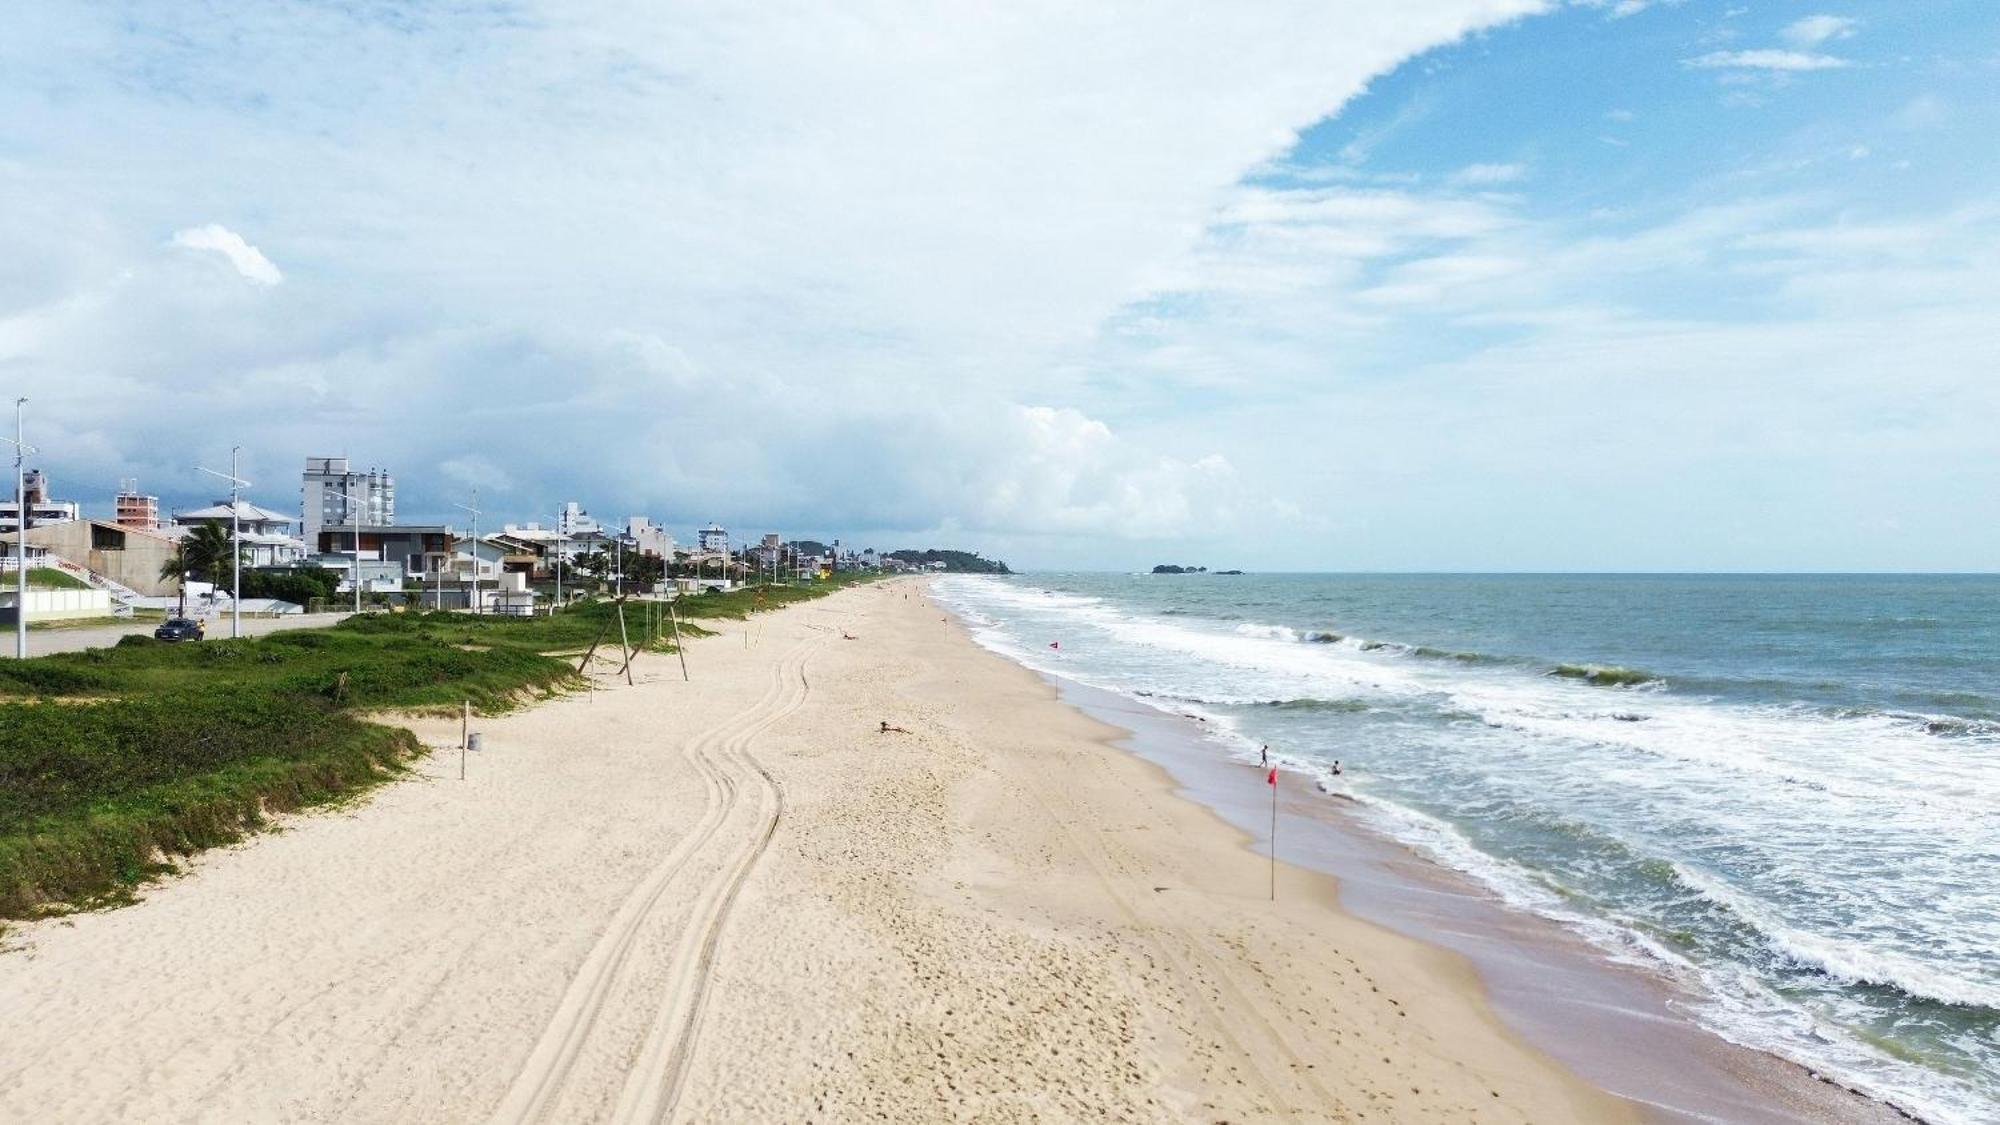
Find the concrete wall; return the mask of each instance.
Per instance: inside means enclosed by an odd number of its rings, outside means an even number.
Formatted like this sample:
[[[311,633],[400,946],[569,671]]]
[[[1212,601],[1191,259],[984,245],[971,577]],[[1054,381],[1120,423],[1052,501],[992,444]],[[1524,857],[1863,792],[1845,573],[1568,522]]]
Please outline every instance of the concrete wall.
[[[178,591],[175,582],[159,579],[160,568],[174,552],[174,541],[163,535],[92,520],[77,521],[32,527],[28,533],[28,543],[47,549],[50,553],[87,568],[141,594],[160,595]],[[13,543],[14,535],[0,536],[0,543]]]
[[[27,593],[28,622],[65,620],[83,618],[107,617],[112,614],[112,602],[108,592],[100,590],[45,590],[29,589]],[[14,607],[18,595],[11,590],[0,595],[0,622],[11,625],[17,620]]]

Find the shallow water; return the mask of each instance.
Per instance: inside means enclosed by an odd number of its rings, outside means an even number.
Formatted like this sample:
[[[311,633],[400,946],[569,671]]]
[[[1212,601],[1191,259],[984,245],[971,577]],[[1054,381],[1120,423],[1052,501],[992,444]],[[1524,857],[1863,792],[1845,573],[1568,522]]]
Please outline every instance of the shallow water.
[[[1978,1121],[2000,1117],[2000,779],[2000,579],[1985,577],[1388,576],[1046,575],[942,579],[938,595],[966,615],[983,642],[1038,668],[1208,720],[1235,753],[1251,757],[1259,745],[1361,802],[1374,825],[1481,879],[1514,903],[1562,920],[1611,953],[1701,988],[1700,1018],[1733,1039],[1793,1057],[1936,1121]]]

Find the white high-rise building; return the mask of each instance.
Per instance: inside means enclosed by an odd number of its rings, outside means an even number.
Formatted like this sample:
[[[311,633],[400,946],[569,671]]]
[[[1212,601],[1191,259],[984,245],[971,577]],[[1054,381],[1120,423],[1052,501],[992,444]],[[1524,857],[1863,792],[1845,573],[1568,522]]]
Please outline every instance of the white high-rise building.
[[[729,549],[728,532],[721,526],[713,524],[698,531],[698,545],[701,552],[706,554],[719,553],[726,554]]]
[[[604,531],[602,525],[581,508],[577,501],[568,501],[559,515],[558,530],[564,537],[573,537],[600,534]]]
[[[393,477],[384,470],[351,471],[347,457],[308,457],[302,478],[300,539],[317,549],[321,530],[352,527],[357,522],[364,526],[386,526],[395,524],[395,487]]]

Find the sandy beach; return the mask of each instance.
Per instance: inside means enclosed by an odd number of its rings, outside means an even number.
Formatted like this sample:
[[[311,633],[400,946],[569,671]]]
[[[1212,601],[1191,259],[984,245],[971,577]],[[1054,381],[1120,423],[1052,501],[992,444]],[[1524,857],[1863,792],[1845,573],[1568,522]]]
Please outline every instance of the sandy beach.
[[[1585,1084],[1498,1022],[1466,960],[1343,913],[1326,876],[1281,865],[1271,903],[1265,863],[1236,828],[1180,796],[1163,770],[1111,744],[1122,733],[1067,706],[1038,677],[975,647],[913,581],[866,586],[751,620],[689,646],[690,683],[673,657],[643,657],[638,678],[475,724],[485,743],[460,782],[456,723],[413,723],[427,744],[454,746],[353,807],[289,819],[282,830],[204,857],[131,907],[10,930],[0,973],[0,1119],[47,1121],[321,1121],[1288,1120],[1613,1121],[1637,1118],[1636,1107]]]

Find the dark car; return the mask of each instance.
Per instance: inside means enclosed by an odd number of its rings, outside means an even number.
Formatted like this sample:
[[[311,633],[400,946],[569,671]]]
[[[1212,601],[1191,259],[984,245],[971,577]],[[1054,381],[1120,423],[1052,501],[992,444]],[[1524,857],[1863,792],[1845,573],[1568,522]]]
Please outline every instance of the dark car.
[[[154,635],[156,639],[170,642],[203,640],[204,628],[200,622],[184,618],[171,618],[164,621],[155,631]]]

